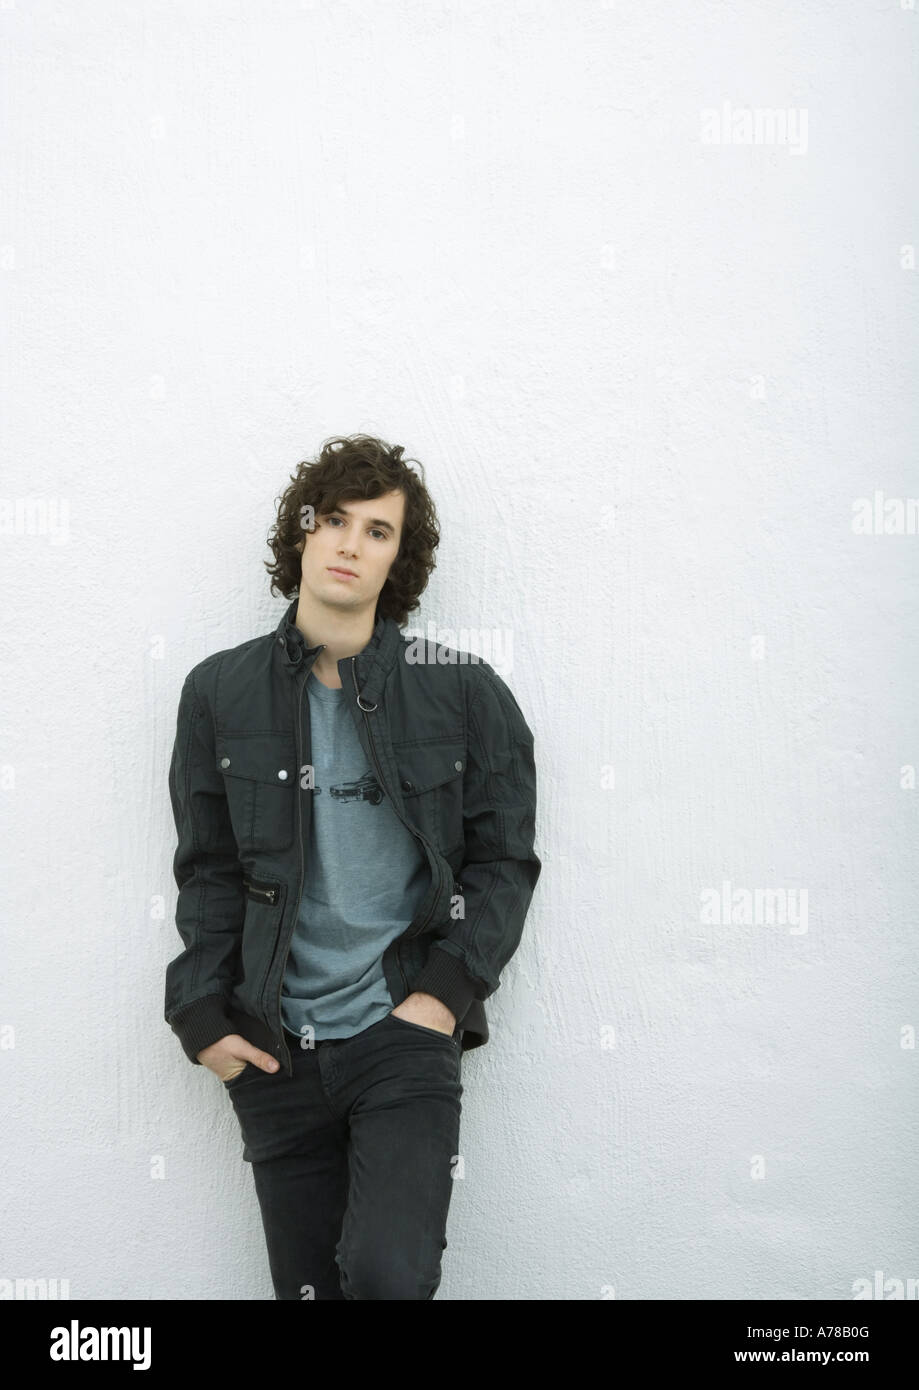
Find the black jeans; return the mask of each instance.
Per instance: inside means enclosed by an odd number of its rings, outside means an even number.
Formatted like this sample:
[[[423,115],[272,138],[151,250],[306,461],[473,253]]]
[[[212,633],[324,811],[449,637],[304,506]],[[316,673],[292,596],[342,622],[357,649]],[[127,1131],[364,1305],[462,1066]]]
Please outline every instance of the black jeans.
[[[461,1038],[389,1015],[352,1038],[319,1041],[303,1049],[297,1036],[287,1033],[294,1073],[267,1073],[250,1064],[224,1084],[232,1102],[244,1140],[243,1159],[252,1165],[276,1299],[288,1300],[319,1299],[432,1299],[439,1285],[461,1117]]]

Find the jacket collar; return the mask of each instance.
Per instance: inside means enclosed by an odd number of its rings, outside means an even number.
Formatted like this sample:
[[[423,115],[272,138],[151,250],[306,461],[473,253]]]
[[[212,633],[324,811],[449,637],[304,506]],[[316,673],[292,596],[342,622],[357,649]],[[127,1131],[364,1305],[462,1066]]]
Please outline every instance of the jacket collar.
[[[401,640],[401,630],[395,620],[378,614],[370,640],[356,656],[355,669],[360,694],[365,701],[375,704],[383,688],[387,674],[395,659]],[[305,638],[295,624],[299,601],[299,594],[291,602],[277,625],[274,635],[274,648],[286,670],[292,675],[300,670],[303,661],[319,652],[320,646],[307,647]],[[338,665],[344,689],[354,692],[350,666],[351,658],[344,658]]]

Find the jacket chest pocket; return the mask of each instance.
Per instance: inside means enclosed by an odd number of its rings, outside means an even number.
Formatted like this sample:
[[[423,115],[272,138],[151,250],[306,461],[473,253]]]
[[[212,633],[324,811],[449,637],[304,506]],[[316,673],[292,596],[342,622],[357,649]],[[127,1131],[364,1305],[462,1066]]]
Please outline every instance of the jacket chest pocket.
[[[448,853],[464,843],[463,818],[463,773],[466,767],[465,748],[463,740],[450,742],[393,744],[393,750],[406,818],[444,853]]]
[[[296,760],[294,742],[285,734],[226,734],[218,737],[215,748],[217,769],[222,775],[233,830],[240,852],[269,852],[286,850],[293,844],[296,808]]]

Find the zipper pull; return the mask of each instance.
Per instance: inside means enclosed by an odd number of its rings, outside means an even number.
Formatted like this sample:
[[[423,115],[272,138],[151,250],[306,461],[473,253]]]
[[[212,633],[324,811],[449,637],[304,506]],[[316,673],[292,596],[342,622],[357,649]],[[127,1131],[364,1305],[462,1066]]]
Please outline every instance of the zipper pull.
[[[264,888],[256,886],[251,880],[243,878],[243,884],[250,897],[255,896],[266,899],[272,904],[276,903],[279,891],[275,888]]]
[[[366,713],[373,712],[378,708],[377,704],[368,705],[362,704],[362,698],[359,692],[356,677],[356,665],[355,667],[356,656],[352,656],[352,675],[356,693],[356,701],[359,708]]]

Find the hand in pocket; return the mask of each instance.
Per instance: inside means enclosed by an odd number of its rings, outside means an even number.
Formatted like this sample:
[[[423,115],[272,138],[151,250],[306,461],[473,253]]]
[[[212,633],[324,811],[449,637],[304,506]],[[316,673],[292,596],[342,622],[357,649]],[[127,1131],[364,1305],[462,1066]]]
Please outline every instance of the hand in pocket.
[[[268,1073],[278,1072],[279,1063],[269,1053],[257,1048],[240,1035],[229,1034],[197,1053],[197,1060],[216,1074],[221,1082],[225,1083],[237,1077],[248,1063]]]

